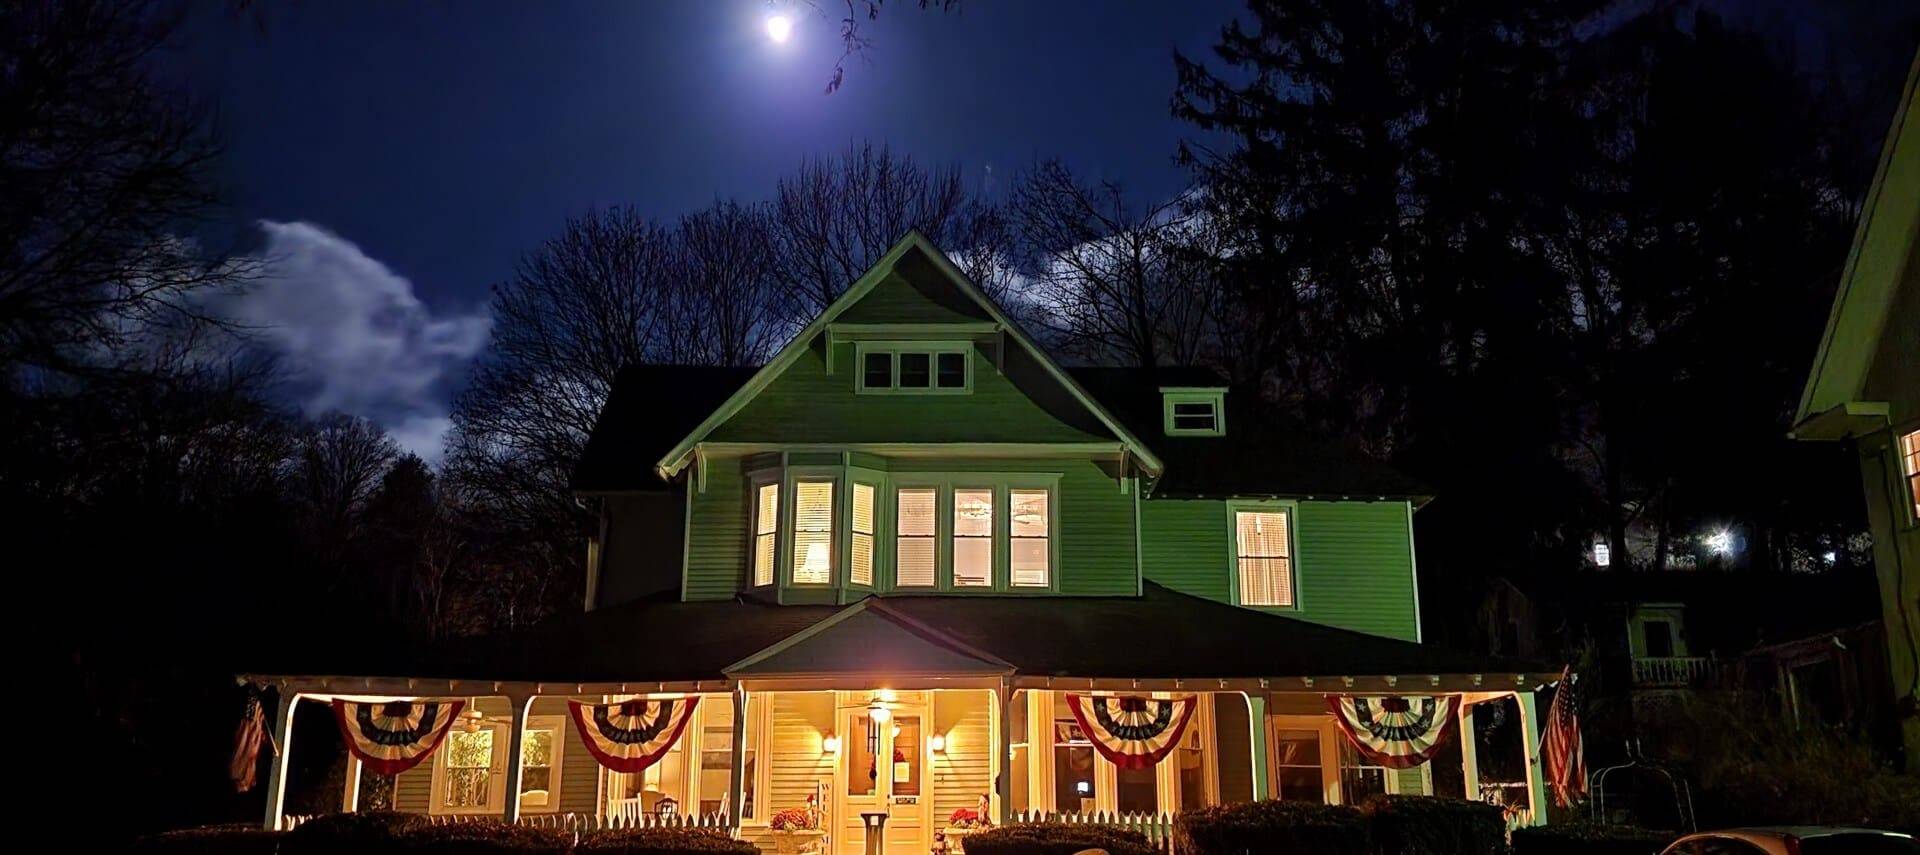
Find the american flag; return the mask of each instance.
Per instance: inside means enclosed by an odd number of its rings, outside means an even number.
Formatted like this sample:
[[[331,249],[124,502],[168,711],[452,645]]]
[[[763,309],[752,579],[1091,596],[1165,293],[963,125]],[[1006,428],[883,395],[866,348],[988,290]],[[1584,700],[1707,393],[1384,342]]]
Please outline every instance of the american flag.
[[[1547,783],[1558,806],[1564,807],[1587,794],[1587,777],[1579,722],[1576,678],[1568,665],[1563,671],[1549,711],[1545,737],[1544,758]]]

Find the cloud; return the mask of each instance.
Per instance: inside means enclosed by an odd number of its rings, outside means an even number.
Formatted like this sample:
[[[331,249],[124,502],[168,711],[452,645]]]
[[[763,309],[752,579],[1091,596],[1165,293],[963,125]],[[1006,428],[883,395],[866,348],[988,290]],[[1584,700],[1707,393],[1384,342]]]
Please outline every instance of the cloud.
[[[267,242],[259,255],[266,274],[223,308],[233,320],[252,328],[255,341],[280,357],[298,403],[309,414],[339,411],[368,418],[384,426],[404,448],[432,462],[440,458],[453,382],[489,339],[490,319],[485,312],[435,313],[417,297],[412,283],[340,236],[312,223],[261,221]]]

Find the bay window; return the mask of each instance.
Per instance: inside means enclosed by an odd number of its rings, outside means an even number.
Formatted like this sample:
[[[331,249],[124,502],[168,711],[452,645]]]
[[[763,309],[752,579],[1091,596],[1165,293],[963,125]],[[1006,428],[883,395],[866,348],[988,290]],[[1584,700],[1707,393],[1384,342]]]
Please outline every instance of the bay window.
[[[958,587],[988,587],[993,585],[993,545],[995,510],[995,490],[989,489],[956,489],[953,493],[953,586]]]
[[[780,487],[779,483],[767,483],[757,486],[753,527],[753,584],[759,587],[773,584],[777,549]]]
[[[823,585],[832,583],[833,558],[834,482],[829,480],[801,480],[795,484],[792,583],[796,585]]]
[[[850,581],[856,585],[871,586],[874,580],[874,551],[876,527],[875,518],[875,488],[872,484],[855,483],[852,488],[852,501],[850,529]]]
[[[896,552],[895,583],[897,587],[933,587],[937,582],[937,558],[936,551],[938,490],[931,488],[903,488],[898,491],[898,532],[896,536]]]

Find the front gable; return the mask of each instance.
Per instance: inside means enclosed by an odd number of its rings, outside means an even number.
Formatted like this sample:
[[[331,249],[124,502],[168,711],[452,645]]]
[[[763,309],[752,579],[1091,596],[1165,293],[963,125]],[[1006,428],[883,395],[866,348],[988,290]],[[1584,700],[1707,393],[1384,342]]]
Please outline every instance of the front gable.
[[[735,394],[655,465],[662,477],[673,477],[701,454],[728,455],[791,447],[951,446],[972,454],[1018,454],[1049,445],[1133,464],[1148,475],[1158,475],[1161,462],[998,310],[942,253],[916,232],[909,234]],[[861,391],[856,356],[878,343],[936,343],[966,353],[970,380],[965,394],[871,394]]]

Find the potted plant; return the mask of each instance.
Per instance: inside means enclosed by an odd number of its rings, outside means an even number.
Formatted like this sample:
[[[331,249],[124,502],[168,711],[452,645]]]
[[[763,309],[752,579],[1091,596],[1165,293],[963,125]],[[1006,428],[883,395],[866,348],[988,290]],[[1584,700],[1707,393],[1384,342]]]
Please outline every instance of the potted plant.
[[[938,835],[947,852],[963,855],[965,838],[970,834],[985,830],[991,827],[985,811],[968,808],[958,808],[951,813],[945,826]]]
[[[799,808],[788,808],[775,813],[769,820],[769,829],[778,853],[792,855],[815,848],[825,836],[826,832],[819,827],[818,814],[811,810]]]

